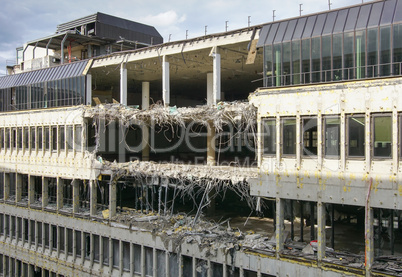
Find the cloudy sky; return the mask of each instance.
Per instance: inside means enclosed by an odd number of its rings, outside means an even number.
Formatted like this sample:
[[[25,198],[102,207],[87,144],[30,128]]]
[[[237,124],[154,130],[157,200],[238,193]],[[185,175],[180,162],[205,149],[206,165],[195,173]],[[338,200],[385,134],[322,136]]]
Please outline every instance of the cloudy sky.
[[[228,31],[248,26],[248,17],[250,16],[251,26],[272,21],[273,10],[275,10],[275,20],[285,19],[299,15],[299,4],[302,4],[302,15],[328,10],[328,0],[282,0],[278,1],[234,0],[229,1],[219,0],[148,0],[144,1],[134,0],[119,0],[115,1],[95,0],[71,0],[67,1],[29,0],[0,0],[0,76],[4,76],[6,64],[11,65],[15,64],[15,48],[22,46],[26,42],[47,36],[55,33],[57,24],[63,23],[98,12],[101,12],[154,26],[167,42],[171,34],[171,41],[185,39],[187,29],[189,38],[204,35],[206,25],[208,34],[221,32],[225,31],[227,21]],[[363,0],[331,0],[333,9],[360,3]]]

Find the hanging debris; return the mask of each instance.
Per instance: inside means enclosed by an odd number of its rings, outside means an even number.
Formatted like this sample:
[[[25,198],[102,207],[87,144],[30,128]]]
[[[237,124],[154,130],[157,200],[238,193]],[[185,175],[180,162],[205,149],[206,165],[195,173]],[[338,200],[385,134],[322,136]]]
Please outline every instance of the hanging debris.
[[[186,123],[192,122],[206,126],[212,122],[217,132],[222,131],[223,126],[227,124],[241,123],[244,128],[248,128],[256,123],[256,108],[247,102],[221,102],[214,106],[203,105],[203,106],[177,108],[176,106],[172,107],[168,107],[158,104],[151,105],[148,110],[142,110],[119,104],[102,104],[95,106],[85,107],[85,118],[102,119],[109,121],[117,121],[127,126],[133,122],[140,122],[149,125],[155,124],[158,125],[185,126]]]

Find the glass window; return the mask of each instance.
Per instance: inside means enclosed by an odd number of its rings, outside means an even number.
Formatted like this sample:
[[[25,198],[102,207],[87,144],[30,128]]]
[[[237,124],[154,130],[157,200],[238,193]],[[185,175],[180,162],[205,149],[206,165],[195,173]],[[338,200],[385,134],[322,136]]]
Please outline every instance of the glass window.
[[[50,127],[48,126],[46,126],[44,130],[45,142],[45,150],[49,150],[50,148]]]
[[[270,45],[264,46],[265,69],[265,77],[266,75],[265,85],[266,87],[270,87],[273,85],[272,76],[273,69],[272,68],[273,63],[272,46]]]
[[[323,36],[322,39],[322,81],[326,82],[331,81],[331,36]]]
[[[281,120],[282,138],[282,154],[287,155],[295,155],[296,153],[296,119],[294,118],[285,118]]]
[[[119,246],[120,246],[119,242],[120,244],[119,240],[113,239],[112,238],[113,255],[113,267],[118,267],[119,265],[120,250]]]
[[[392,116],[386,116],[380,115],[382,116],[373,116],[373,135],[374,157],[392,157]]]
[[[365,34],[366,34],[365,30],[363,31],[357,31],[355,37],[355,46],[356,52],[355,50],[356,62],[356,79],[360,79],[365,77]]]
[[[302,120],[303,133],[302,137],[303,141],[303,155],[306,156],[317,156],[318,137],[317,122],[317,118],[306,118]]]
[[[302,53],[301,51],[302,59],[302,78],[301,83],[310,83],[310,39],[305,39],[303,40],[302,41]]]
[[[271,119],[263,119],[262,124],[263,122],[263,154],[270,155],[276,154],[276,120],[277,119],[273,118]]]
[[[52,129],[52,150],[55,151],[57,150],[58,139],[57,132],[58,127],[57,126],[53,126]]]
[[[24,127],[23,130],[23,148],[27,150],[29,147],[29,138],[28,133],[29,127]]]
[[[377,54],[378,49],[378,30],[377,28],[367,29],[367,77],[377,77],[378,53]]]
[[[31,150],[34,151],[35,151],[36,144],[35,137],[36,137],[35,134],[35,127],[31,127],[30,130],[30,142]]]
[[[397,24],[393,26],[393,74],[397,75],[402,74],[402,24]]]
[[[290,85],[291,68],[291,43],[289,42],[287,42],[282,44],[282,50],[283,54],[282,57],[283,63],[282,83],[283,81],[282,85]]]
[[[107,237],[102,237],[103,253],[103,265],[109,265],[109,238]]]
[[[5,135],[4,140],[5,144],[5,148],[10,148],[10,133],[9,129],[10,130],[9,128],[5,128]]]
[[[354,61],[353,57],[354,51],[353,52],[354,46],[354,32],[350,32],[348,33],[344,33],[344,39],[343,48],[344,54],[343,52],[344,58],[344,79],[347,80],[354,79]]]
[[[315,37],[317,38],[312,38],[311,43],[311,51],[312,69],[312,82],[320,82],[321,70],[321,41],[320,37]]]
[[[79,257],[81,257],[82,249],[82,236],[81,231],[75,231],[75,239],[76,251],[76,255]]]
[[[281,59],[282,57],[281,52],[281,48],[282,44],[275,44],[274,47],[274,68],[275,72],[274,70],[275,77],[274,75],[275,82],[275,86],[281,86],[282,82],[281,83],[282,75],[281,69],[282,63]]]
[[[390,61],[391,56],[390,52],[391,48],[390,49],[391,41],[391,37],[390,35],[391,31],[390,26],[386,26],[388,27],[381,27],[380,30],[380,76],[389,76],[390,74],[390,65],[391,59]]]
[[[350,115],[347,120],[348,130],[348,156],[353,157],[365,157],[365,119],[364,115]]]
[[[65,126],[60,126],[59,129],[59,133],[60,137],[58,141],[59,141],[60,146],[60,150],[64,150],[65,148]]]
[[[292,84],[300,84],[300,41],[298,40],[296,41],[292,41]]]
[[[22,128],[18,128],[17,131],[17,148],[22,149],[22,130],[23,130]]]
[[[80,125],[76,125],[75,128],[74,146],[74,149],[79,152],[81,151],[82,134],[82,126]]]
[[[339,115],[338,117],[329,117],[324,119],[324,127],[325,131],[324,142],[324,155],[327,156],[334,156],[339,157],[340,155],[340,129],[341,123]]]
[[[99,262],[100,250],[100,239],[99,235],[95,235],[94,233],[93,238],[93,242],[94,244],[93,249],[94,261]]]

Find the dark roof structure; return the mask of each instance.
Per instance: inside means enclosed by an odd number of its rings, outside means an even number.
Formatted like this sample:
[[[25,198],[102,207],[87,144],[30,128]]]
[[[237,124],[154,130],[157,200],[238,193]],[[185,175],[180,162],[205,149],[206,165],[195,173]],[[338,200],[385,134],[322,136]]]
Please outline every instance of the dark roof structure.
[[[100,44],[120,42],[126,45],[131,45],[130,49],[134,49],[134,43],[136,48],[163,43],[163,38],[155,28],[151,26],[128,20],[105,14],[98,12],[98,13],[57,25],[56,33],[47,37],[28,42],[27,45],[34,46],[56,50],[59,49],[62,42],[66,35],[68,35],[68,40],[72,46],[83,45],[91,43]]]

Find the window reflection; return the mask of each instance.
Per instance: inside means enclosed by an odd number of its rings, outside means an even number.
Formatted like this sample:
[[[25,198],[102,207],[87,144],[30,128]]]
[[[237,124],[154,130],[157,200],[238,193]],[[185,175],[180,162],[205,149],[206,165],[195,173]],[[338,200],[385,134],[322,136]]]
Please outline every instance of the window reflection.
[[[392,120],[391,116],[373,116],[373,143],[374,157],[391,157],[392,149]]]
[[[348,156],[355,157],[364,157],[365,155],[365,119],[364,115],[352,115],[348,117]]]
[[[317,118],[306,118],[302,120],[303,132],[302,139],[303,137],[303,155],[309,156],[313,156],[317,155],[318,136],[317,123]]]
[[[296,153],[296,119],[294,118],[286,118],[281,120],[282,136],[282,153],[285,155],[295,155]]]
[[[325,149],[324,153],[326,156],[330,156],[339,157],[340,153],[340,126],[341,122],[339,117],[331,117],[329,118],[325,118],[324,125],[325,130],[324,143],[324,149]]]
[[[264,119],[263,122],[263,154],[276,154],[276,120],[277,119],[274,118],[270,119]]]

